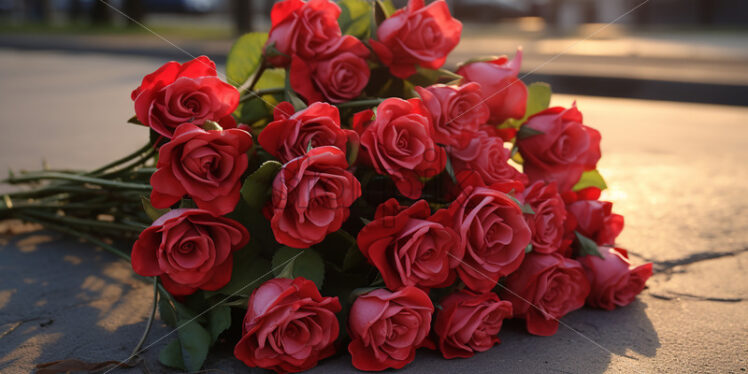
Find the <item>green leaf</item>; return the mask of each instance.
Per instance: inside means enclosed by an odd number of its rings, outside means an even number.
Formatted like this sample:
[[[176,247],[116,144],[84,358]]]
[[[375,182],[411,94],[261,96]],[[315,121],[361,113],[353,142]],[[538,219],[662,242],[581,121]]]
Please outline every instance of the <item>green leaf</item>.
[[[224,129],[216,122],[211,120],[206,120],[200,127],[205,130],[208,131],[212,131],[210,130],[216,131],[220,131]]]
[[[366,263],[366,259],[361,252],[357,245],[354,245],[347,250],[343,261],[343,270],[346,271],[353,269],[361,265]]]
[[[474,57],[464,61],[457,63],[456,67],[458,69],[465,65],[471,64],[472,63],[493,61],[501,57],[497,56],[480,56],[478,57]]]
[[[593,255],[597,256],[604,259],[604,257],[599,252],[597,243],[591,239],[581,234],[577,231],[575,231],[575,235],[577,240],[576,243],[577,252],[578,256]]]
[[[290,102],[293,106],[296,112],[297,111],[304,109],[307,107],[303,100],[298,96],[292,88],[290,82],[290,75],[286,75],[285,80],[285,89],[284,93],[286,101]]]
[[[517,139],[520,140],[528,138],[534,136],[544,134],[544,132],[534,129],[525,125],[524,125],[519,128],[519,129],[516,135]]]
[[[578,191],[590,187],[595,187],[603,190],[607,188],[607,185],[602,176],[598,170],[590,170],[592,171],[587,171],[582,174],[579,181],[573,186],[572,191]]]
[[[255,90],[264,90],[273,88],[284,87],[285,78],[286,74],[285,69],[281,68],[275,68],[271,69],[266,69],[258,81],[255,85]]]
[[[189,371],[195,371],[200,370],[207,356],[211,342],[211,335],[207,330],[194,320],[180,320],[178,323],[179,328],[177,330],[183,360],[185,369]]]
[[[525,249],[525,252],[526,254],[531,252],[533,250],[533,246],[532,243],[529,243]]]
[[[248,100],[241,104],[238,113],[238,121],[242,123],[252,124],[263,118],[268,118],[272,117],[272,111],[262,98],[256,97]]]
[[[129,119],[128,119],[127,123],[139,125],[143,125],[139,120],[137,117],[138,116],[134,116]]]
[[[452,81],[462,79],[462,76],[445,69],[430,69],[417,66],[416,68],[417,72],[406,80],[414,85],[425,87],[437,83],[445,81]]]
[[[375,19],[376,25],[380,25],[383,21],[391,16],[397,10],[391,0],[375,0]]]
[[[342,0],[337,3],[341,9],[341,13],[338,20],[342,33],[348,35],[354,36],[362,40],[370,39],[371,23],[370,19],[372,10],[369,2],[365,0]]]
[[[225,286],[219,290],[205,293],[208,295],[216,294],[244,296],[248,297],[252,291],[266,281],[272,278],[271,265],[269,261],[259,257],[252,260],[235,260],[232,272],[232,276],[230,282]]]
[[[185,370],[184,361],[182,355],[180,342],[178,338],[173,340],[165,347],[160,351],[159,356],[159,362],[165,366],[178,369]]]
[[[272,261],[272,266],[274,273],[278,276],[282,275],[293,277],[302,277],[312,281],[316,284],[318,288],[321,288],[324,280],[324,261],[320,255],[314,250],[310,248],[304,249],[300,249],[288,247],[281,247],[274,255]]]
[[[164,214],[170,211],[168,208],[164,209],[158,209],[152,206],[149,199],[145,196],[141,196],[141,202],[143,207],[146,214],[152,221],[156,220]]]
[[[520,204],[523,213],[526,214],[530,214],[534,215],[535,213],[530,204],[522,204],[521,206]]]
[[[231,324],[231,308],[225,305],[216,307],[210,310],[208,316],[211,338],[211,343],[215,342],[221,333],[229,328]]]
[[[270,160],[265,162],[254,172],[247,177],[241,189],[241,194],[251,209],[261,210],[272,193],[272,184],[275,177],[282,167],[278,161]]]
[[[535,82],[527,86],[528,94],[526,110],[525,119],[549,107],[552,92],[549,84],[542,82]]]
[[[160,318],[165,324],[171,327],[176,327],[177,315],[176,311],[167,298],[162,295],[159,299],[158,305]]]
[[[458,183],[451,161],[450,157],[447,155],[446,163],[445,166],[445,170],[454,184]]]
[[[252,32],[241,36],[233,45],[227,57],[226,65],[227,81],[234,86],[238,87],[244,84],[258,69],[261,63],[263,54],[263,48],[268,38],[268,33]]]

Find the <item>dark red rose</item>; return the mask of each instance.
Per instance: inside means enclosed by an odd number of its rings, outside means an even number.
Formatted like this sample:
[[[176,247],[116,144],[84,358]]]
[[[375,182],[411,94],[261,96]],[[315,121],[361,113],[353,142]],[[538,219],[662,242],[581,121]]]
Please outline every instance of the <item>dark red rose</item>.
[[[543,133],[517,140],[519,151],[524,161],[523,167],[531,182],[542,180],[549,182],[554,181],[558,183],[559,192],[569,191],[579,179],[584,171],[593,170],[601,155],[600,150],[600,132],[583,124],[581,111],[580,113],[574,104],[571,108],[553,107],[534,115],[523,125]]]
[[[217,121],[223,128],[236,128],[236,123],[231,114],[238,106],[240,95],[234,87],[220,80],[217,76],[214,62],[204,55],[184,64],[169,62],[144,78],[140,86],[132,92],[131,96],[134,101],[136,115],[139,121],[163,136],[171,138],[176,128],[183,123],[190,123],[201,125],[208,120]]]
[[[512,302],[514,310],[514,316],[525,319],[528,332],[535,335],[550,336],[556,333],[559,324],[558,319],[572,311],[582,307],[590,291],[590,285],[581,266],[577,261],[564,257],[557,253],[545,254],[531,252],[525,258],[521,267],[507,278],[505,291],[503,298]]]
[[[383,64],[389,66],[391,73],[397,77],[404,79],[416,73],[416,65],[431,69],[437,69],[444,65],[447,55],[456,47],[459,42],[462,29],[462,24],[451,16],[446,2],[441,0],[435,1],[424,7],[424,0],[409,0],[407,7],[397,11],[379,25],[377,29],[377,40],[370,40],[370,45]]]
[[[464,256],[457,269],[460,279],[472,290],[478,292],[488,292],[496,286],[500,277],[510,274],[520,266],[525,254],[525,249],[529,243],[531,234],[520,208],[515,201],[505,193],[493,188],[468,186],[450,206],[448,212],[453,218],[453,226],[460,236],[461,240],[460,247],[464,248]]]
[[[551,253],[559,251],[562,246],[564,237],[566,216],[567,214],[564,202],[558,193],[555,182],[547,183],[538,181],[528,187],[523,193],[523,197],[524,203],[529,205],[535,214],[525,214],[525,218],[532,233],[532,238],[531,242],[533,251],[541,253]]]
[[[515,59],[511,60],[504,56],[492,61],[475,62],[462,65],[456,73],[463,76],[463,82],[476,82],[480,84],[483,97],[490,111],[489,123],[500,124],[511,118],[519,119],[525,115],[527,98],[527,86],[517,77],[519,72],[522,59],[522,50],[518,49]]]
[[[624,226],[624,216],[612,213],[612,202],[593,200],[581,200],[576,202],[569,204],[566,209],[574,218],[576,222],[576,231],[593,240],[599,245],[613,245],[617,236],[620,234]]]
[[[349,101],[359,96],[368,83],[370,75],[370,70],[366,61],[369,55],[369,50],[361,41],[347,34],[333,44],[328,51],[312,60],[293,55],[290,69],[290,82],[291,88],[308,102],[327,101],[334,103],[340,103]]]
[[[425,88],[415,87],[416,91],[422,99],[432,118],[435,132],[434,137],[436,143],[463,148],[468,145],[482,124],[486,123],[489,114],[488,107],[482,101],[479,83],[469,83],[461,86],[451,86],[440,84],[433,85]]]
[[[133,270],[138,274],[144,276],[158,276],[166,290],[174,295],[189,295],[199,289],[213,291],[220,289],[230,281],[233,263],[233,252],[242,248],[249,242],[249,234],[246,228],[236,221],[216,215],[209,211],[198,209],[174,209],[163,215],[140,234],[132,249],[131,260]]]
[[[346,169],[348,167],[344,152],[334,146],[324,146],[311,149],[308,153],[285,164],[273,182],[271,227],[277,242],[295,248],[306,248],[322,241],[327,234],[338,230],[349,215],[349,208],[361,194],[360,182]]]
[[[501,328],[503,320],[512,317],[512,303],[500,300],[497,294],[491,292],[482,294],[478,294],[467,290],[462,290],[451,294],[439,303],[441,307],[435,317],[434,331],[438,339],[438,345],[443,357],[447,359],[472,357],[477,352],[485,352],[500,341],[497,335]]]
[[[438,174],[444,169],[446,162],[446,154],[443,148],[437,146],[433,139],[433,128],[429,114],[419,99],[404,100],[397,98],[388,98],[377,106],[376,118],[372,119],[374,111],[368,110],[355,114],[353,121],[353,128],[360,136],[362,162],[372,165],[378,174],[391,175],[400,193],[409,198],[416,199],[420,197],[423,186],[422,178],[429,178]]]
[[[402,206],[393,198],[378,206],[374,220],[366,225],[358,234],[357,241],[360,250],[379,271],[389,289],[396,290],[406,286],[417,286],[422,288],[443,287],[452,283],[455,274],[451,270],[458,265],[457,259],[462,258],[462,254],[459,250],[459,238],[452,228],[448,227],[449,223],[431,216],[431,209],[425,200],[420,200],[409,207]]]
[[[301,372],[316,366],[319,360],[332,356],[335,352],[334,343],[339,333],[339,324],[335,314],[342,309],[337,297],[323,297],[312,281],[300,277],[295,279],[277,278],[269,280],[253,291],[249,301],[247,313],[244,319],[242,337],[234,349],[234,355],[248,366],[274,370],[278,373]]]
[[[479,131],[474,133],[468,145],[461,149],[454,147],[448,147],[447,150],[454,169],[455,173],[468,172],[475,173],[479,175],[485,184],[490,185],[496,183],[514,181],[518,181],[523,184],[527,183],[527,177],[508,162],[511,156],[511,150],[504,146],[504,140],[497,136],[492,136],[488,131]]]
[[[284,0],[274,4],[271,13],[271,27],[265,50],[265,54],[269,53],[267,47],[272,46],[283,55],[270,55],[267,60],[274,66],[285,66],[289,64],[291,56],[296,55],[304,59],[314,59],[322,52],[327,50],[342,34],[337,20],[341,12],[340,8],[333,2],[328,0],[311,0],[307,2],[300,0]]]
[[[157,208],[168,208],[187,195],[193,199],[199,208],[209,210],[219,215],[227,214],[233,211],[240,197],[241,177],[247,168],[248,160],[247,152],[253,144],[249,133],[239,129],[217,130],[204,130],[192,124],[183,124],[177,130],[171,140],[160,148],[157,169],[151,177],[150,182],[153,188],[150,198],[152,205]]]
[[[626,251],[618,248],[604,247],[598,247],[599,252],[604,258],[597,257],[593,255],[583,256],[578,259],[584,268],[588,279],[591,285],[591,291],[587,299],[587,305],[612,311],[617,306],[622,307],[631,303],[644,288],[646,282],[653,274],[652,263],[646,263],[633,268],[630,262]]]
[[[357,298],[351,307],[348,323],[351,340],[348,349],[352,357],[353,366],[360,370],[369,371],[380,371],[389,368],[400,369],[414,360],[416,348],[426,344],[434,308],[430,299],[425,292],[415,287],[405,287],[393,293],[385,289],[377,289]]]
[[[274,110],[274,121],[268,124],[259,135],[258,140],[263,149],[284,163],[307,153],[307,147],[334,146],[344,151],[349,138],[358,136],[354,131],[341,129],[340,116],[337,107],[324,103],[314,103],[307,108],[295,113],[292,105],[287,102],[281,102]]]

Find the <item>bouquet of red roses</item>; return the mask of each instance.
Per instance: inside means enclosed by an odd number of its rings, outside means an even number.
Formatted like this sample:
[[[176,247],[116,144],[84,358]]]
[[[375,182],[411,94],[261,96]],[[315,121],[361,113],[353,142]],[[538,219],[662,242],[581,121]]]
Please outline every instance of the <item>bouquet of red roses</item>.
[[[233,354],[247,365],[285,373],[307,370],[323,359],[347,350],[356,369],[371,371],[402,367],[413,361],[417,347],[437,348],[445,358],[468,357],[495,346],[504,318],[524,318],[528,333],[546,336],[555,334],[562,316],[585,305],[609,310],[631,303],[653,271],[650,263],[632,268],[625,250],[614,246],[624,218],[611,212],[611,203],[597,200],[606,185],[595,167],[601,155],[599,132],[585,125],[578,107],[549,107],[550,87],[540,82],[526,86],[518,77],[522,56],[478,58],[461,63],[455,72],[442,68],[449,52],[459,43],[462,27],[442,1],[411,0],[400,10],[386,0],[282,0],[273,7],[270,33],[250,33],[239,38],[228,56],[226,80],[219,78],[214,63],[204,55],[185,63],[169,62],[145,77],[132,94],[136,115],[130,121],[150,128],[150,144],[130,157],[89,173],[45,172],[36,179],[63,179],[40,190],[4,196],[6,211],[109,246],[98,237],[127,231],[139,233],[129,257],[135,273],[156,279],[161,319],[179,334],[159,355],[164,365],[191,370],[200,369],[211,346],[229,330],[242,330]],[[62,215],[37,210],[52,199]],[[152,223],[144,228],[145,215],[131,211],[142,202]],[[65,226],[61,222],[96,228],[96,235]],[[18,183],[34,180],[34,174],[8,179]],[[96,201],[107,209],[95,210]]]

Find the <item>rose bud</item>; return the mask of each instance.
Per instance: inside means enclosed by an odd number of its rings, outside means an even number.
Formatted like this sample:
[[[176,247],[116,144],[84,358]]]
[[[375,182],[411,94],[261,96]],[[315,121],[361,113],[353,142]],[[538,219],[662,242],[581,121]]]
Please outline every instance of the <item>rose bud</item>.
[[[315,103],[306,108],[295,113],[292,105],[287,102],[283,102],[276,106],[274,113],[274,120],[265,127],[259,135],[258,140],[263,149],[283,163],[306,154],[309,147],[334,146],[342,150],[346,150],[347,139],[358,136],[354,131],[341,129],[340,116],[337,107],[324,103]]]
[[[171,138],[176,128],[183,123],[190,123],[201,125],[208,120],[216,121],[224,128],[236,128],[236,123],[231,114],[238,106],[240,94],[234,87],[220,80],[217,76],[215,63],[205,56],[201,56],[182,65],[176,62],[168,62],[154,72],[144,77],[141,85],[132,92],[131,97],[134,102],[137,119],[144,125],[149,127],[159,134],[167,138]]]
[[[517,77],[519,72],[522,59],[522,50],[518,49],[514,59],[510,60],[505,55],[495,60],[468,63],[463,65],[457,70],[457,74],[463,76],[463,82],[476,82],[480,84],[482,95],[490,111],[489,122],[493,124],[500,124],[511,118],[519,119],[525,115],[527,98],[527,86]]]
[[[420,197],[423,186],[422,178],[430,178],[440,173],[446,165],[446,154],[444,149],[438,146],[433,139],[433,128],[429,114],[419,99],[404,100],[397,98],[388,98],[378,105],[376,118],[372,119],[374,111],[368,110],[354,114],[353,125],[354,130],[359,133],[361,146],[360,161],[371,165],[378,174],[391,176],[401,194],[411,199],[416,199]]]
[[[176,131],[173,138],[160,148],[157,169],[151,177],[150,182],[153,188],[150,198],[152,205],[157,208],[167,208],[179,201],[187,194],[192,198],[199,208],[209,210],[219,215],[227,214],[233,211],[240,197],[241,177],[247,168],[248,162],[247,152],[253,144],[249,132],[238,129],[216,130],[204,130],[192,124],[183,124]]]
[[[482,129],[473,134],[468,145],[461,149],[454,147],[448,147],[447,150],[454,169],[455,173],[467,172],[474,173],[480,176],[484,183],[488,185],[512,181],[518,181],[523,184],[527,183],[527,177],[508,162],[511,157],[511,150],[504,146],[504,139],[493,135]]]
[[[293,56],[290,68],[290,82],[291,88],[309,103],[323,101],[338,103],[349,101],[359,96],[369,82],[370,72],[366,59],[370,53],[368,48],[360,41],[354,37],[346,35],[333,44],[330,50],[312,60],[306,60],[298,56]]]
[[[477,352],[485,352],[500,341],[497,335],[501,328],[503,320],[512,317],[512,303],[500,300],[497,294],[491,292],[482,294],[478,294],[467,290],[462,290],[451,294],[440,302],[441,310],[437,312],[434,327],[434,331],[438,339],[438,345],[443,357],[447,359],[472,357]]]
[[[482,124],[486,123],[489,114],[488,107],[482,101],[479,83],[468,83],[461,86],[450,86],[438,84],[427,87],[415,87],[416,91],[422,99],[432,118],[434,127],[434,138],[437,143],[462,148],[468,145]]]
[[[591,286],[591,291],[587,299],[587,305],[601,309],[612,310],[617,306],[622,307],[631,303],[644,288],[646,281],[652,276],[652,262],[633,267],[630,262],[626,251],[618,248],[604,247],[598,247],[599,252],[604,258],[592,255],[582,256],[578,260],[583,266]]]
[[[335,314],[342,309],[337,297],[323,297],[312,281],[300,277],[295,279],[277,278],[269,280],[253,291],[249,301],[247,312],[243,322],[242,337],[234,349],[234,355],[248,366],[273,370],[278,373],[300,372],[308,370],[317,365],[318,361],[331,356],[335,353],[334,343],[339,333],[339,324]]]
[[[622,232],[624,225],[624,216],[612,213],[612,202],[593,200],[581,200],[570,204],[566,208],[568,213],[574,217],[576,224],[575,229],[581,234],[593,240],[599,245],[613,245],[618,235]]]
[[[590,291],[590,285],[581,266],[577,261],[564,257],[557,253],[549,254],[543,254],[532,252],[525,257],[521,267],[507,278],[503,299],[511,301],[514,311],[514,316],[525,319],[528,332],[535,335],[550,336],[556,333],[559,323],[559,319],[570,312],[582,307]]]
[[[424,7],[424,0],[410,0],[405,8],[398,10],[377,27],[377,40],[370,40],[370,45],[382,63],[390,68],[390,72],[398,78],[405,79],[416,73],[416,65],[431,69],[437,69],[443,66],[449,53],[456,47],[459,42],[462,29],[462,23],[452,17],[445,1],[437,0]]]
[[[233,267],[233,252],[242,248],[249,242],[249,234],[246,228],[236,221],[215,215],[209,211],[197,209],[175,209],[164,214],[140,234],[132,249],[131,260],[133,270],[138,274],[144,276],[159,276],[164,288],[173,295],[189,295],[199,289],[213,291],[220,289],[230,281]]]
[[[523,201],[530,206],[534,214],[525,214],[525,218],[532,233],[532,238],[531,242],[533,251],[541,253],[552,253],[560,250],[563,242],[565,227],[565,222],[567,213],[564,202],[558,193],[554,182],[547,184],[541,181],[537,181],[526,189],[523,193]]]
[[[524,161],[523,167],[531,182],[542,180],[549,182],[553,181],[557,182],[559,191],[564,192],[570,190],[579,179],[584,171],[596,169],[596,164],[600,157],[600,143],[601,137],[598,131],[583,124],[581,111],[580,113],[574,104],[571,108],[553,107],[531,116],[524,125],[541,133],[517,140],[518,149]]]
[[[358,232],[357,243],[362,253],[379,271],[388,289],[396,290],[406,286],[417,286],[422,288],[445,287],[454,282],[455,274],[450,270],[458,264],[456,259],[463,258],[459,251],[459,238],[454,230],[448,226],[450,221],[431,216],[429,204],[424,200],[420,200],[409,207],[402,206],[393,198],[378,206],[374,219]]]
[[[427,337],[429,333],[434,306],[425,292],[415,287],[405,287],[393,293],[385,289],[377,289],[357,298],[351,307],[348,323],[351,340],[348,349],[352,357],[352,365],[361,371],[380,371],[389,368],[400,369],[414,360],[416,349],[429,343]]]
[[[287,66],[291,61],[291,56],[296,55],[303,59],[314,59],[321,53],[329,49],[331,44],[340,38],[342,34],[337,20],[342,10],[334,2],[327,0],[311,0],[307,2],[300,0],[283,0],[274,4],[271,13],[271,27],[264,52],[269,63],[275,66]],[[268,49],[272,45],[275,49],[277,54],[270,54]]]
[[[464,256],[457,269],[460,279],[472,290],[481,293],[491,291],[497,284],[500,277],[510,274],[520,266],[525,254],[525,249],[529,243],[531,234],[520,208],[515,201],[505,193],[494,188],[467,186],[462,193],[449,207],[447,211],[453,218],[453,226],[460,236],[460,247],[464,249]]]
[[[346,169],[348,165],[343,151],[333,146],[324,146],[311,149],[308,153],[286,163],[273,181],[271,227],[277,242],[295,248],[307,248],[324,240],[327,234],[338,230],[349,215],[349,208],[361,195],[361,187],[359,181]]]

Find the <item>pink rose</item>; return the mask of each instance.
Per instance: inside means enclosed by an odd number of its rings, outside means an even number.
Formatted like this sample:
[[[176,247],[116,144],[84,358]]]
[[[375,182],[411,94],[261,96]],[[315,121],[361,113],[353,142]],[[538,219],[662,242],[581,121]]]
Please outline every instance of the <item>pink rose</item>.
[[[465,64],[458,69],[457,74],[463,76],[463,82],[476,82],[480,84],[483,97],[490,111],[489,123],[500,124],[511,118],[519,119],[525,115],[527,98],[527,88],[523,82],[517,78],[522,60],[522,50],[518,49],[515,59],[511,60],[504,56],[492,61],[476,62]]]
[[[163,215],[140,234],[132,249],[131,260],[133,270],[138,274],[144,276],[159,276],[164,288],[174,295],[189,295],[199,289],[214,291],[220,289],[230,281],[233,264],[233,252],[242,248],[249,242],[249,234],[246,228],[238,222],[224,217],[220,217],[206,210],[194,209],[174,209]]]
[[[438,345],[443,357],[447,359],[472,357],[477,352],[485,352],[500,341],[497,335],[501,328],[503,320],[512,317],[512,304],[508,301],[503,301],[494,293],[477,294],[467,290],[462,290],[451,294],[440,302],[440,309],[435,318],[434,331],[438,339]]]
[[[348,323],[351,340],[348,349],[352,357],[353,366],[360,370],[369,371],[380,371],[389,368],[400,369],[414,360],[416,349],[426,343],[434,308],[431,301],[425,292],[415,287],[405,287],[393,293],[385,289],[377,289],[357,298],[351,307]]]
[[[590,285],[585,275],[584,270],[578,262],[564,257],[557,253],[545,254],[531,252],[525,258],[521,267],[507,278],[506,285],[506,291],[503,295],[504,299],[511,301],[514,309],[514,316],[525,319],[528,332],[535,335],[550,336],[556,333],[559,324],[558,319],[572,311],[582,307],[590,291]]]
[[[468,145],[464,148],[448,147],[447,150],[455,172],[457,173],[468,172],[477,174],[485,184],[490,185],[496,183],[514,181],[518,181],[523,184],[527,183],[527,177],[508,162],[511,156],[511,150],[504,146],[504,140],[497,136],[492,136],[488,131],[478,131],[472,136]]]
[[[600,156],[600,143],[601,137],[598,131],[583,124],[581,111],[580,113],[574,104],[571,108],[553,107],[531,116],[524,125],[542,133],[522,139],[516,140],[519,151],[524,161],[523,167],[531,182],[542,180],[549,182],[556,181],[560,192],[565,192],[571,189],[580,178],[583,172],[595,169]]]
[[[277,51],[284,55],[269,56],[268,61],[274,66],[287,66],[291,60],[291,56],[296,55],[303,59],[314,59],[322,52],[330,48],[330,45],[340,38],[342,34],[337,21],[341,11],[339,7],[333,2],[328,0],[311,0],[307,2],[300,0],[285,0],[275,3],[271,11],[271,27],[266,45],[265,53],[267,54],[267,47],[273,45]]]
[[[534,214],[524,214],[532,233],[532,239],[533,251],[541,253],[552,253],[561,250],[565,229],[565,223],[567,212],[563,201],[556,188],[556,184],[554,182],[547,184],[539,180],[527,188],[523,193],[523,200],[533,210]]]
[[[308,147],[334,146],[344,151],[349,138],[358,136],[354,131],[341,129],[340,116],[337,107],[324,103],[314,103],[308,107],[295,113],[292,105],[287,102],[281,102],[274,110],[274,121],[270,122],[260,133],[258,140],[263,149],[283,163],[306,154]]]
[[[346,169],[348,165],[343,151],[333,146],[325,146],[312,149],[307,153],[286,163],[276,176],[273,183],[271,227],[277,242],[295,248],[305,248],[321,242],[330,233],[338,230],[349,215],[349,208],[361,195],[361,187],[359,181]]]
[[[253,291],[244,320],[242,337],[235,347],[234,355],[248,366],[274,370],[278,373],[299,372],[307,370],[317,365],[318,361],[333,355],[335,351],[334,343],[339,333],[339,324],[335,314],[342,309],[337,297],[323,297],[312,281],[300,277],[295,279],[277,278],[269,280]]]
[[[466,147],[474,137],[480,126],[487,121],[489,113],[488,108],[482,101],[480,85],[476,83],[468,83],[461,86],[450,86],[438,84],[424,88],[415,86],[416,91],[422,99],[432,118],[435,131],[434,138],[437,143],[462,148]]]
[[[439,0],[433,2],[426,7],[423,0],[409,0],[407,7],[397,11],[379,25],[377,29],[377,40],[370,40],[370,45],[383,64],[389,66],[391,74],[404,80],[416,72],[416,65],[431,69],[437,69],[444,65],[447,55],[456,47],[459,42],[462,29],[462,24],[451,16],[446,2]]]
[[[580,257],[578,260],[583,266],[591,286],[591,291],[587,299],[587,304],[593,307],[612,310],[617,306],[622,307],[631,303],[644,288],[647,281],[653,273],[651,262],[633,268],[630,262],[626,251],[618,248],[604,247],[598,247],[599,252],[604,258],[591,255]]]
[[[593,200],[581,200],[570,204],[566,208],[568,212],[574,219],[576,223],[575,229],[583,235],[593,240],[599,245],[613,245],[618,235],[622,232],[624,224],[624,216],[612,213],[612,202]]]

